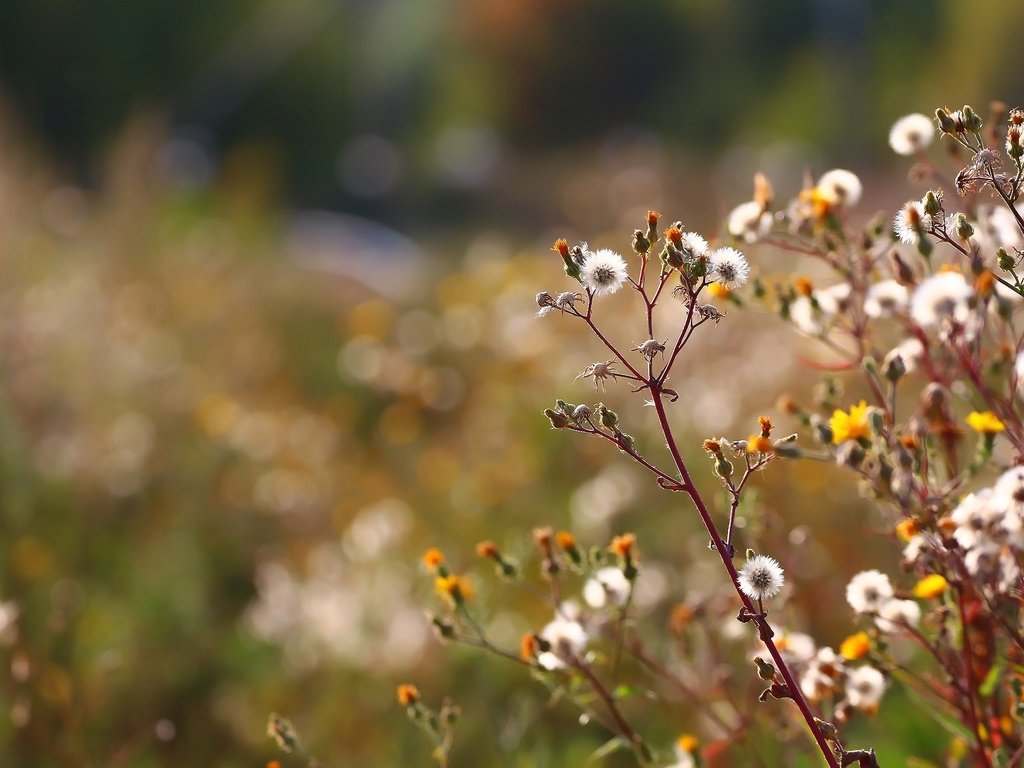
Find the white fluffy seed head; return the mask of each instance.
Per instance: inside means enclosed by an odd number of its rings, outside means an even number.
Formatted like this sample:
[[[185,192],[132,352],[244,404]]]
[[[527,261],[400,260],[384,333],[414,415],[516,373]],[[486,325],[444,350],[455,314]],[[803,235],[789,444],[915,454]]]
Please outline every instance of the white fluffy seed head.
[[[749,266],[746,259],[742,253],[734,248],[724,247],[711,252],[708,258],[708,274],[711,279],[724,285],[728,288],[735,288],[745,284],[749,276]]]
[[[755,601],[773,597],[780,592],[784,584],[784,573],[779,563],[773,558],[763,555],[757,555],[747,560],[739,572],[739,585],[744,594]]]
[[[969,302],[973,295],[973,289],[962,274],[958,272],[947,271],[928,277],[917,286],[911,300],[911,315],[915,322],[924,327],[931,327],[946,319],[962,323],[966,321],[970,312]]]
[[[847,586],[846,595],[847,602],[856,613],[877,613],[883,605],[893,598],[893,589],[888,576],[877,570],[861,571],[853,577]]]
[[[900,118],[892,126],[889,136],[889,145],[897,154],[906,156],[914,154],[926,148],[933,140],[935,133],[935,128],[932,119],[920,113],[913,113]]]
[[[833,169],[822,175],[818,182],[817,187],[818,192],[825,200],[834,205],[849,207],[856,205],[862,196],[863,187],[858,177],[852,172],[842,169]]]
[[[609,249],[601,249],[595,252],[586,252],[580,272],[582,284],[596,295],[611,294],[619,290],[628,277],[627,265],[620,255]]]

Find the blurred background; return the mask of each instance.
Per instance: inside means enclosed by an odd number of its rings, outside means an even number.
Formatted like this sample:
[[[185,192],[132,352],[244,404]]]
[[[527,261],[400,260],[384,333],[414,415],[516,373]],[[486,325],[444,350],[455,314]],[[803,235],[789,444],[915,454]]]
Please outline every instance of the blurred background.
[[[394,684],[412,680],[432,703],[449,694],[466,709],[454,751],[454,765],[578,766],[604,739],[507,664],[437,645],[423,616],[434,599],[418,555],[440,545],[458,570],[472,571],[494,632],[510,641],[551,619],[544,607],[504,593],[471,553],[474,542],[489,537],[525,560],[532,526],[549,523],[600,546],[624,529],[638,532],[648,585],[641,631],[657,642],[671,606],[709,588],[706,544],[696,525],[616,454],[551,431],[539,412],[555,399],[598,399],[576,373],[601,355],[569,323],[535,319],[534,293],[568,289],[549,244],[558,236],[628,252],[630,234],[651,207],[712,237],[733,204],[749,199],[753,172],[767,171],[782,199],[797,192],[804,172],[849,167],[867,182],[863,216],[906,199],[906,167],[890,155],[885,136],[896,117],[948,103],[1020,102],[1024,72],[1012,56],[1024,9],[1016,0],[963,3],[907,0],[636,0],[146,0],[5,0],[0,6],[0,535],[0,763],[13,766],[263,766],[278,755],[264,731],[269,711],[290,716],[310,749],[332,766],[428,765],[430,750],[394,702]],[[791,624],[833,644],[853,629],[836,597],[854,570],[897,560],[895,545],[872,535],[868,507],[826,467],[780,467],[761,480],[747,527],[779,551],[798,588],[786,611]],[[807,398],[817,376],[796,362],[800,348],[778,323],[734,312],[701,341],[676,383],[687,394],[675,413],[705,489],[715,489],[698,445],[709,434],[743,437],[783,390]],[[879,747],[885,765],[904,765],[906,753],[939,755],[945,737],[893,692],[901,730],[865,720],[854,733]],[[701,726],[695,708],[677,701],[650,720],[664,742]],[[642,448],[660,456],[648,413],[617,391],[599,397],[621,408]],[[805,267],[778,259],[759,268],[785,275]],[[632,346],[634,330],[611,323],[611,334]],[[768,764],[801,764],[798,759],[767,755]]]

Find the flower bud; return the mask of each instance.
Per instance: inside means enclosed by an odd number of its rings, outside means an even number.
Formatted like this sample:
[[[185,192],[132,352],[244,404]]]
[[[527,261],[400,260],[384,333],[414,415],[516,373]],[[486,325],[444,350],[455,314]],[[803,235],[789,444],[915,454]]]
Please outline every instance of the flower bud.
[[[552,296],[546,291],[542,291],[536,295],[536,304],[541,308],[553,306],[554,300]]]
[[[999,248],[996,253],[998,267],[1005,271],[1009,271],[1015,268],[1015,259],[1003,248]]]
[[[882,375],[891,382],[895,383],[906,374],[906,364],[902,356],[899,351],[895,350],[889,352],[883,361],[882,368]]]
[[[853,468],[857,468],[863,463],[866,454],[862,446],[855,440],[846,440],[836,449],[835,456],[837,465]]]
[[[933,190],[927,191],[922,200],[922,203],[925,213],[931,216],[937,215],[941,210],[941,203],[938,196]]]
[[[894,250],[890,254],[890,260],[893,273],[897,282],[904,286],[913,285],[914,281],[914,274],[910,267],[903,260],[898,251]]]
[[[955,218],[955,231],[958,238],[965,241],[969,239],[974,233],[974,229],[962,213],[958,213]]]
[[[646,255],[651,247],[651,243],[642,230],[636,229],[633,234],[632,244],[632,248],[638,255]]]
[[[964,125],[967,131],[974,133],[978,132],[982,128],[983,122],[981,117],[973,109],[970,105],[964,105],[962,112],[964,120]]]
[[[951,133],[955,132],[956,126],[949,113],[944,108],[939,108],[935,110],[935,115],[938,121],[940,130],[944,133]]]
[[[569,426],[570,421],[570,417],[560,410],[558,411],[551,409],[545,409],[543,412],[550,422],[553,429],[563,429]]]
[[[609,429],[615,428],[618,422],[618,414],[609,409],[602,403],[598,405],[597,414],[603,426]]]

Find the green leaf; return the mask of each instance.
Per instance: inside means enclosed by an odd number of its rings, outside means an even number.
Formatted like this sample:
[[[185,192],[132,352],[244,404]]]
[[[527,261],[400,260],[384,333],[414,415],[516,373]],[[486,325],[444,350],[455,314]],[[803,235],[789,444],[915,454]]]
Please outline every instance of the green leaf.
[[[980,694],[986,698],[991,697],[1000,678],[1004,670],[1002,663],[996,663],[990,670],[979,689]]]
[[[639,690],[627,684],[620,684],[614,689],[613,698],[617,700],[628,698],[640,694]]]
[[[630,749],[629,743],[623,736],[616,736],[608,741],[592,753],[586,761],[586,765],[590,765],[603,759],[616,752]]]

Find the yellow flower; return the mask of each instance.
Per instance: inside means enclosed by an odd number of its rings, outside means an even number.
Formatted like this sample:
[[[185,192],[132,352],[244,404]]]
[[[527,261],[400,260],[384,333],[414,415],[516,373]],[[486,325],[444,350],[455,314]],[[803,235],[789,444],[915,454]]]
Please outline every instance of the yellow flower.
[[[974,411],[967,416],[966,421],[971,428],[983,435],[993,435],[1005,430],[1005,425],[993,412],[989,411],[980,412]]]
[[[746,449],[748,453],[760,453],[767,454],[773,452],[773,445],[771,440],[767,437],[757,434],[749,436],[747,440],[747,447]]]
[[[697,738],[691,734],[682,734],[676,741],[676,745],[681,752],[691,754],[695,752],[698,747],[699,743]]]
[[[839,444],[848,440],[868,437],[868,404],[862,399],[859,404],[851,407],[848,413],[837,408],[828,422],[833,434],[833,443]]]
[[[866,632],[862,631],[849,636],[843,640],[840,646],[840,655],[844,658],[851,661],[859,659],[867,655],[870,649],[870,641]]]
[[[924,599],[933,599],[943,594],[948,584],[946,579],[940,574],[932,574],[924,578],[917,582],[913,589],[913,593],[916,597]]]
[[[907,542],[915,535],[919,532],[919,528],[918,523],[913,519],[909,518],[901,521],[897,524],[895,529],[898,536],[902,541]]]
[[[707,289],[713,298],[722,299],[726,299],[730,297],[731,293],[730,289],[720,283],[712,282]]]
[[[473,588],[471,583],[466,578],[454,575],[440,576],[435,579],[435,589],[439,595],[448,599],[457,606],[473,596]]]

